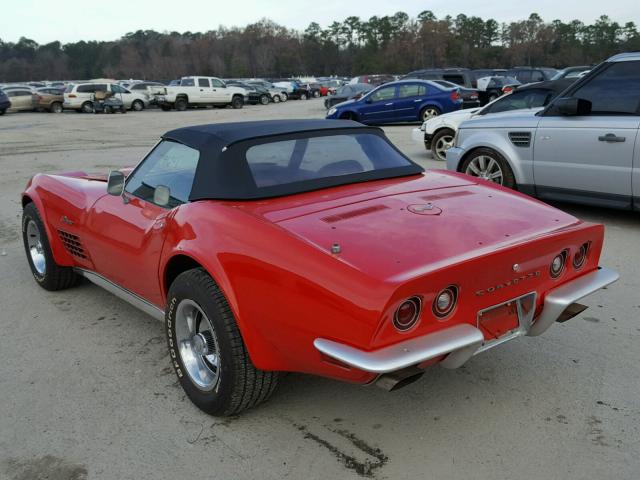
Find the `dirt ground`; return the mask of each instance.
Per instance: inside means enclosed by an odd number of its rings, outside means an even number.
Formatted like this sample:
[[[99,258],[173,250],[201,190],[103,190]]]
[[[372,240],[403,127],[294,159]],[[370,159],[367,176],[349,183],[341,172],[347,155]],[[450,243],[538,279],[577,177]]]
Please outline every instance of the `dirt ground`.
[[[478,356],[459,370],[430,369],[420,381],[393,393],[295,374],[288,375],[268,404],[235,418],[216,419],[199,412],[182,393],[169,363],[161,324],[90,283],[59,293],[44,292],[31,279],[20,238],[20,193],[32,173],[80,169],[103,172],[115,167],[135,164],[166,130],[190,124],[261,119],[323,117],[322,100],[310,100],[236,110],[149,111],[119,115],[20,113],[0,118],[0,479],[17,480],[147,479],[344,479],[355,478],[400,479],[434,478],[453,479],[637,479],[640,474],[640,385],[637,362],[640,357],[639,213],[558,205],[584,219],[603,223],[608,227],[602,264],[620,271],[621,281],[584,301],[590,308],[572,321],[554,327],[542,337],[522,338]],[[410,138],[411,125],[384,128],[396,145],[413,159],[430,168],[443,168]]]

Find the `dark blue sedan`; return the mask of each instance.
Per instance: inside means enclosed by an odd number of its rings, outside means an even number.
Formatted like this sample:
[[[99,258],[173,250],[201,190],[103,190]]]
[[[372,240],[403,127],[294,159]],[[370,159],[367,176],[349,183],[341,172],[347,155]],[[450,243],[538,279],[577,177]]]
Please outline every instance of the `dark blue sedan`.
[[[326,119],[350,119],[366,124],[381,124],[399,122],[421,122],[438,115],[458,110],[462,107],[463,102],[458,88],[448,88],[431,81],[419,80],[402,80],[382,85],[357,100],[350,100],[336,105],[328,111]]]

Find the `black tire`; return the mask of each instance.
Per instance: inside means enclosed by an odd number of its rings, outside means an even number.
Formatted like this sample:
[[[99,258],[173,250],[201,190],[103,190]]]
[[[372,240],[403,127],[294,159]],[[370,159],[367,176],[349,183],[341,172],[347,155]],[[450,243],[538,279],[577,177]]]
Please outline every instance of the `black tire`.
[[[111,106],[107,105],[105,106],[104,107],[104,113],[107,114],[112,114],[113,112],[113,108]]]
[[[422,122],[440,115],[441,113],[440,109],[434,106],[430,105],[428,105],[423,108],[420,112],[419,119]]]
[[[0,116],[5,114],[6,113],[6,109],[0,109]]]
[[[313,97],[316,98],[320,97],[320,92],[318,91],[313,91]]]
[[[472,151],[466,156],[461,165],[459,171],[473,176],[487,179],[508,188],[517,189],[517,184],[512,169],[506,160],[497,152],[489,148],[482,147]],[[494,160],[499,167],[502,174],[501,181],[490,180],[477,174],[470,166],[475,159],[479,161],[480,157],[485,157]],[[487,163],[485,159],[485,164]]]
[[[196,406],[206,413],[217,416],[225,416],[237,414],[244,410],[254,407],[268,399],[277,385],[279,373],[258,370],[252,363],[231,310],[226,299],[217,285],[204,269],[196,268],[180,274],[171,285],[169,289],[165,319],[167,327],[166,332],[170,356],[179,381],[187,395]],[[197,386],[192,379],[183,362],[176,333],[176,320],[181,321],[177,316],[182,301],[194,302],[208,319],[215,338],[219,360],[219,375],[210,390],[206,391]],[[202,317],[198,323],[203,323]]]
[[[239,95],[235,95],[232,99],[231,106],[235,109],[239,109],[243,108],[244,104],[244,99]]]
[[[140,100],[135,100],[132,102],[131,109],[138,112],[143,110],[144,108],[144,103]]]
[[[280,103],[281,101],[280,96],[278,95],[274,95],[272,98],[273,103]]]
[[[59,102],[54,102],[50,107],[49,111],[52,113],[57,113],[55,114],[63,113],[63,107],[61,103]]]
[[[72,267],[65,267],[57,265],[52,254],[48,237],[45,228],[35,204],[29,203],[23,208],[22,225],[22,233],[25,250],[30,268],[36,282],[43,288],[50,291],[54,291],[68,288],[77,283],[78,277]],[[28,226],[32,221],[37,228],[40,237],[41,253],[44,257],[44,267],[42,272],[39,272],[34,263],[30,250],[29,243]]]
[[[183,98],[177,98],[175,104],[175,109],[178,111],[184,111],[187,109],[188,105],[187,99]]]
[[[282,101],[286,102],[289,98],[289,97],[288,93],[284,92],[282,94]]]
[[[93,113],[94,111],[94,107],[92,102],[90,101],[86,101],[88,102],[84,102],[81,107],[81,111],[84,113]]]
[[[444,128],[438,131],[433,137],[431,141],[431,151],[435,160],[446,161],[446,156],[443,156],[442,153],[443,142],[451,144],[456,133],[453,130]]]
[[[267,105],[270,103],[270,99],[268,95],[266,94],[264,94],[260,96],[260,104],[263,105]]]
[[[160,107],[162,111],[170,111],[171,109],[172,108],[168,105],[161,105]]]
[[[307,94],[305,93],[301,93],[299,97],[300,100],[306,100],[307,98]]]

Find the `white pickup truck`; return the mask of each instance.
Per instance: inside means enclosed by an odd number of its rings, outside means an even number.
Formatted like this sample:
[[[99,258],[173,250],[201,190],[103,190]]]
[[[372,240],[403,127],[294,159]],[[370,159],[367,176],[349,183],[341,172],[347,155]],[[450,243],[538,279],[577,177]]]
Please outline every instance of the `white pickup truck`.
[[[179,111],[184,111],[190,106],[224,106],[231,105],[234,109],[242,108],[249,93],[245,89],[238,87],[228,86],[220,79],[216,77],[194,76],[181,77],[180,86],[169,86],[165,88],[165,93],[155,97],[162,110],[167,111],[173,108]]]

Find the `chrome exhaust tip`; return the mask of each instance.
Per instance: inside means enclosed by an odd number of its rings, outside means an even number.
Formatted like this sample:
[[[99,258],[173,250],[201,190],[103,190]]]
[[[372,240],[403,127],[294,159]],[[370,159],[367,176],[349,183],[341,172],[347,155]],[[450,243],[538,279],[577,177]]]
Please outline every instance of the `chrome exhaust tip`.
[[[397,390],[406,386],[420,379],[424,372],[424,370],[419,369],[416,367],[409,367],[404,369],[388,373],[382,375],[375,381],[375,385],[384,390],[389,392]]]
[[[567,307],[557,319],[556,322],[562,323],[567,321],[578,315],[588,308],[588,307],[579,303],[572,303]]]

